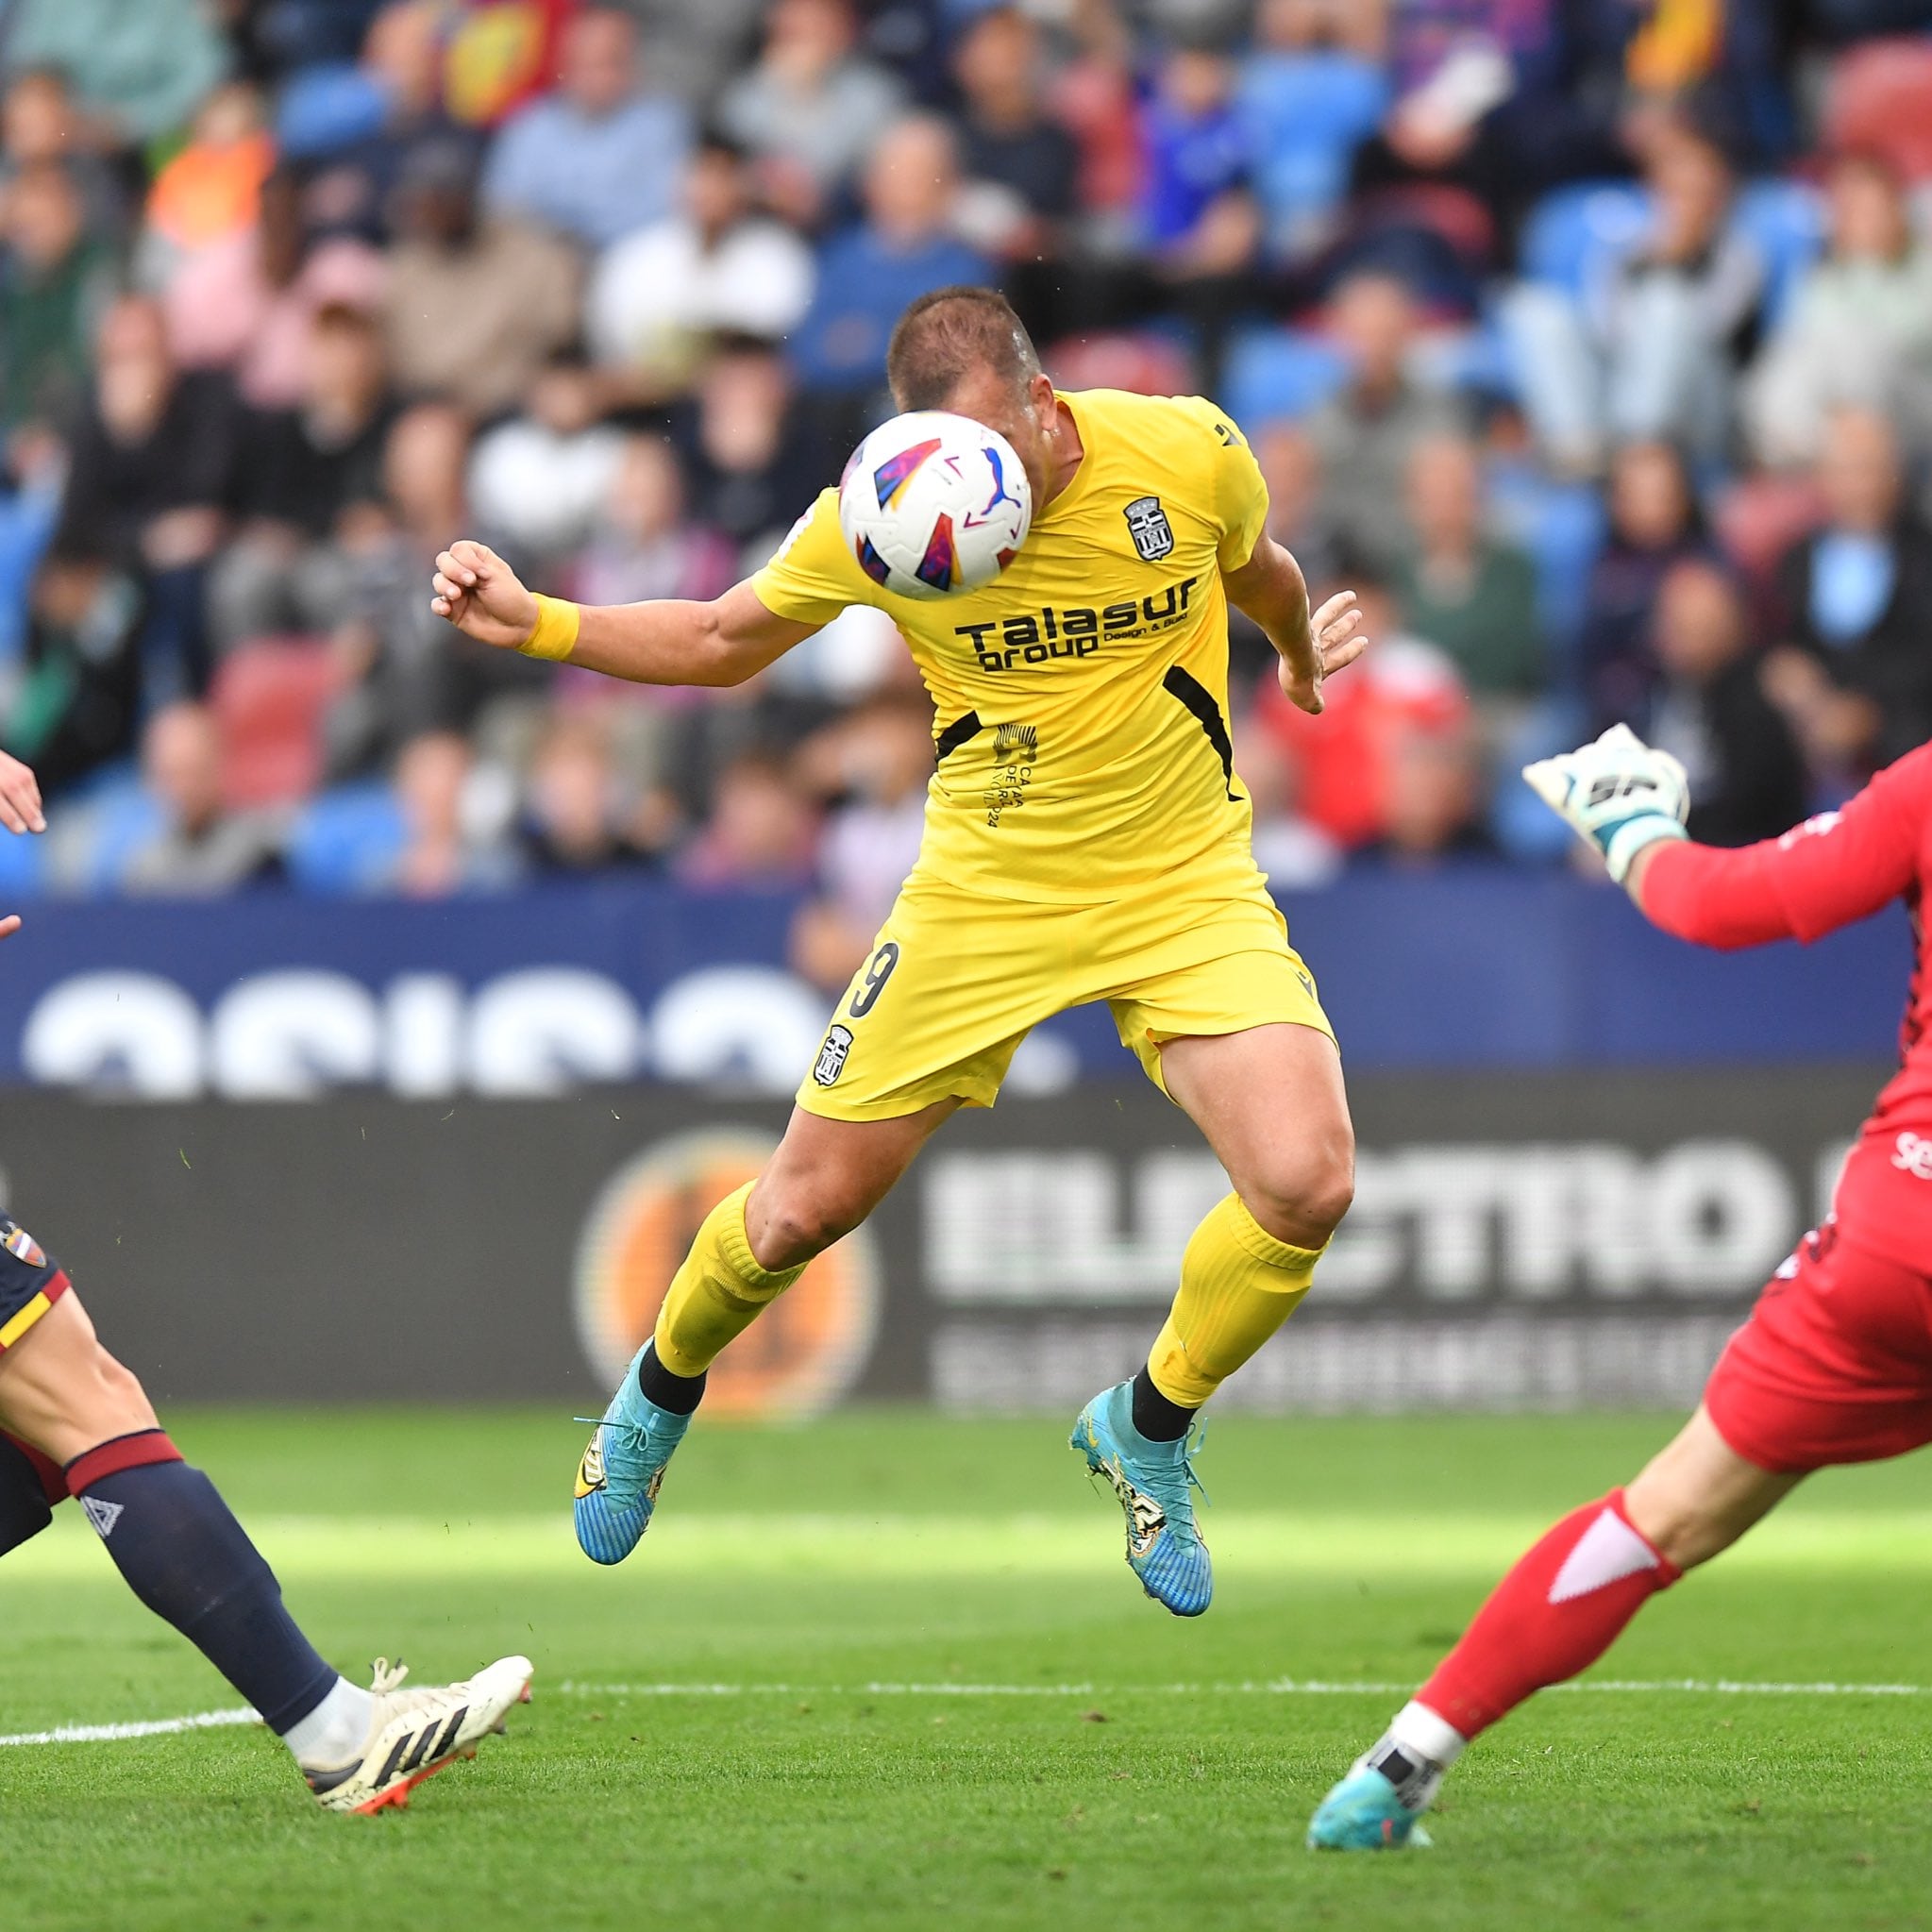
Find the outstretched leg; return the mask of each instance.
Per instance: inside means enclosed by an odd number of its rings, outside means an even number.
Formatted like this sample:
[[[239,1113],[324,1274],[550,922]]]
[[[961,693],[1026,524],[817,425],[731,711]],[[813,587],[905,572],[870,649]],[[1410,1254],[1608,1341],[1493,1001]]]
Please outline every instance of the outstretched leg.
[[[277,1578],[204,1473],[189,1465],[159,1423],[139,1381],[102,1347],[77,1296],[67,1291],[0,1358],[0,1423],[16,1439],[6,1450],[40,1476],[54,1464],[138,1600],[193,1642],[289,1747],[319,1799],[332,1809],[369,1809],[402,1801],[411,1786],[474,1745],[529,1687],[528,1660],[507,1658],[463,1686],[402,1693],[397,1676],[370,1692],[350,1684],[318,1655],[284,1606]]]
[[[708,1367],[803,1270],[808,1262],[868,1217],[958,1101],[947,1100],[899,1118],[860,1122],[835,1120],[796,1108],[780,1147],[756,1181],[726,1197],[706,1217],[666,1293],[653,1334],[627,1369],[581,1458],[575,1486],[574,1519],[580,1546],[595,1562],[613,1564],[628,1556],[648,1527],[664,1470],[702,1397]]]
[[[1194,1520],[1186,1437],[1201,1406],[1287,1319],[1311,1286],[1316,1263],[1352,1200],[1353,1141],[1337,1050],[1331,1037],[1309,1025],[1272,1023],[1224,1035],[1174,1038],[1161,1048],[1161,1072],[1168,1092],[1196,1121],[1234,1182],[1234,1190],[1204,1218],[1184,1250],[1176,1301],[1137,1376],[1094,1399],[1076,1420],[1072,1445],[1114,1486],[1128,1519],[1127,1560],[1148,1592],[1176,1615],[1200,1615],[1212,1600],[1212,1564]]]
[[[1574,1677],[1600,1658],[1651,1597],[1739,1539],[1803,1478],[1798,1474],[1767,1470],[1735,1453],[1701,1405],[1677,1436],[1631,1484],[1567,1515],[1523,1555],[1494,1590],[1453,1650],[1317,1812],[1308,1835],[1311,1845],[1327,1848],[1378,1848],[1402,1844],[1469,1742],[1537,1690]]]

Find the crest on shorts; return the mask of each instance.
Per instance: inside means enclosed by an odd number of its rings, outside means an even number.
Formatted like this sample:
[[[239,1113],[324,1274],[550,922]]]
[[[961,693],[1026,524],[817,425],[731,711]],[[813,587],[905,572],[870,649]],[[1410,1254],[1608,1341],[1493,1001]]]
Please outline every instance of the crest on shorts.
[[[17,1259],[34,1268],[44,1268],[47,1263],[46,1255],[25,1228],[13,1224],[8,1230],[0,1245]]]
[[[1123,512],[1140,559],[1145,562],[1157,562],[1170,554],[1176,546],[1174,534],[1158,496],[1151,494],[1135,499],[1126,505]]]
[[[842,1073],[855,1037],[849,1029],[841,1024],[835,1024],[828,1032],[813,1072],[815,1082],[825,1088],[833,1085]]]

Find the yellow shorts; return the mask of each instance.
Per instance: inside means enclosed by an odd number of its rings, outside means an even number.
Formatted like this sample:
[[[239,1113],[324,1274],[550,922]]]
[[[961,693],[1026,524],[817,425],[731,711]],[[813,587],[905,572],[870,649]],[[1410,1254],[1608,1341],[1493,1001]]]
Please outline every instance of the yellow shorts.
[[[855,1121],[899,1117],[955,1095],[970,1105],[991,1107],[1015,1052],[1032,1027],[1067,1008],[1099,1000],[1108,1001],[1120,1037],[1165,1093],[1158,1048],[1172,1037],[1226,1034],[1273,1021],[1305,1025],[1335,1038],[1308,969],[1288,943],[1286,924],[1252,865],[1233,880],[1220,867],[1213,889],[1165,883],[1159,891],[1098,905],[1065,905],[998,899],[915,873],[905,884],[870,954],[841,999],[815,1061],[798,1090],[798,1104],[819,1117]]]

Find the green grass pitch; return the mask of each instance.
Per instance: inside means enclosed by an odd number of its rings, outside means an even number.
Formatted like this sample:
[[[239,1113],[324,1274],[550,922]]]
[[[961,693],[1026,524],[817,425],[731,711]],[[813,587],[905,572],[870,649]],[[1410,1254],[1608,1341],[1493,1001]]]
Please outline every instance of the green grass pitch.
[[[1932,1927],[1932,1693],[1611,1687],[1542,1697],[1481,1745],[1451,1782],[1432,1853],[1349,1859],[1302,1849],[1310,1806],[1455,1634],[1501,1567],[1556,1513],[1630,1473],[1671,1426],[1667,1419],[1218,1421],[1202,1459],[1219,1594],[1207,1618],[1182,1624],[1142,1598],[1121,1561],[1117,1508],[1084,1481],[1059,1424],[862,1415],[792,1432],[697,1428],[672,1472],[659,1525],[630,1563],[602,1573],[576,1555],[564,1504],[581,1431],[560,1414],[177,1415],[174,1431],[250,1522],[311,1634],[346,1669],[382,1651],[439,1678],[519,1648],[537,1660],[536,1700],[479,1759],[426,1785],[406,1813],[336,1822],[311,1808],[277,1745],[253,1725],[117,1741],[0,1747],[0,1923],[20,1932],[273,1927],[1037,1928],[1172,1932],[1319,1926]],[[1924,1460],[1821,1478],[1734,1555],[1647,1608],[1598,1680],[1932,1688],[1932,1492]],[[166,1718],[234,1704],[201,1659],[133,1604],[74,1511],[1,1568],[0,1733]]]

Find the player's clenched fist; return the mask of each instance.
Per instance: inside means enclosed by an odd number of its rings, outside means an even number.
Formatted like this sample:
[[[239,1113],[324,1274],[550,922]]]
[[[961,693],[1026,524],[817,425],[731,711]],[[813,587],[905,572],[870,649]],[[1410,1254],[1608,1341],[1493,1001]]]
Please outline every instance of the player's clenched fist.
[[[468,636],[489,646],[515,649],[530,637],[538,619],[538,602],[507,563],[487,546],[474,540],[459,539],[437,556],[430,609]]]

